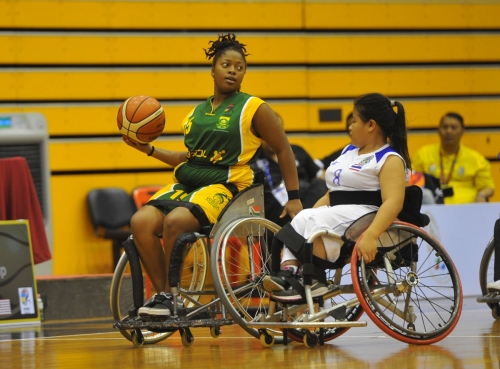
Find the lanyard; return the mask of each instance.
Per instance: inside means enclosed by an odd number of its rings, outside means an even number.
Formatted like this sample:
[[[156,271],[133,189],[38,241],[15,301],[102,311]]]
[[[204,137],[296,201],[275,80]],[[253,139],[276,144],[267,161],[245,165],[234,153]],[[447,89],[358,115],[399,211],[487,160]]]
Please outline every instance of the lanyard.
[[[258,159],[257,162],[258,167],[262,169],[263,170],[265,174],[270,187],[272,189],[274,188],[273,185],[271,176],[269,168],[269,164],[267,160],[268,159]]]
[[[450,170],[450,171],[446,180],[446,182],[444,178],[443,158],[442,152],[440,149],[440,168],[441,172],[440,175],[440,179],[441,185],[446,185],[450,182],[452,175],[453,170],[457,159],[458,153],[458,151],[455,153]]]

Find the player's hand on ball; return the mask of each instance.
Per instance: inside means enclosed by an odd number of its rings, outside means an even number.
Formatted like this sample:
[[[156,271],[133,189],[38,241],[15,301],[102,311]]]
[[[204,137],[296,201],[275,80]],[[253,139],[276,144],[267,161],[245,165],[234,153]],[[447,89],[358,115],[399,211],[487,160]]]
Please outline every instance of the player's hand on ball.
[[[146,154],[148,154],[151,150],[150,144],[147,143],[145,144],[140,143],[124,135],[122,135],[122,139],[127,145],[136,149]]]

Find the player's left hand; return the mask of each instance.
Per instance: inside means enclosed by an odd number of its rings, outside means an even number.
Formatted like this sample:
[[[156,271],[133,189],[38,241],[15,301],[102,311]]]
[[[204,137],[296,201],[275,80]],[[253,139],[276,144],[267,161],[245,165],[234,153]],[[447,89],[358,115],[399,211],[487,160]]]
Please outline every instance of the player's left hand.
[[[292,219],[303,209],[302,203],[301,203],[300,199],[294,199],[296,200],[291,200],[286,203],[284,207],[283,211],[280,216],[280,218],[282,218],[288,213]]]
[[[360,260],[362,256],[366,264],[374,260],[377,252],[377,240],[371,237],[367,236],[363,236],[358,242],[357,247],[357,251],[358,257]]]

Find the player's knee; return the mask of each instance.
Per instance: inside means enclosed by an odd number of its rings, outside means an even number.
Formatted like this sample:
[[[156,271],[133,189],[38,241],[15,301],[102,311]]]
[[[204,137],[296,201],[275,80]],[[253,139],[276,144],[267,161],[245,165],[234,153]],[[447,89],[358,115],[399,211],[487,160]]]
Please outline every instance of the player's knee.
[[[131,226],[132,234],[134,234],[134,238],[138,233],[153,231],[155,227],[155,219],[156,217],[149,207],[145,207],[140,209],[132,216],[130,224]]]
[[[189,211],[188,209],[182,208],[178,208],[168,214],[163,221],[163,227],[164,231],[168,234],[181,234],[181,233],[193,231],[192,221],[195,219]]]

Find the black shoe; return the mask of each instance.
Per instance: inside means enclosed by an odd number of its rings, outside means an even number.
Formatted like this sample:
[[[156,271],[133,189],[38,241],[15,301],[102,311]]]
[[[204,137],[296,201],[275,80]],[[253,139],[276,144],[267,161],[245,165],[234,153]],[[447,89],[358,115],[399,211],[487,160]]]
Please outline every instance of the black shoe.
[[[266,292],[284,291],[290,287],[290,283],[286,281],[289,278],[298,278],[297,274],[295,274],[292,270],[286,269],[288,270],[281,270],[274,276],[270,276],[268,275],[264,277],[262,281],[264,290],[268,291]]]
[[[301,300],[304,298],[297,290],[290,287],[289,289],[282,291],[273,292],[273,295],[276,300],[285,301],[296,301]],[[328,287],[323,283],[317,280],[313,279],[311,287],[311,293],[312,297],[316,297],[321,296],[325,294],[329,291]],[[302,285],[302,281],[301,282]]]
[[[152,316],[164,316],[168,317],[172,315],[173,310],[173,295],[170,293],[161,292],[156,294],[147,301],[143,307],[139,308],[138,312],[139,316],[143,316],[147,315]],[[184,308],[184,303],[180,300],[178,300],[177,305],[178,309]]]

